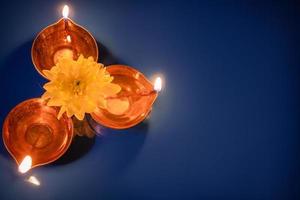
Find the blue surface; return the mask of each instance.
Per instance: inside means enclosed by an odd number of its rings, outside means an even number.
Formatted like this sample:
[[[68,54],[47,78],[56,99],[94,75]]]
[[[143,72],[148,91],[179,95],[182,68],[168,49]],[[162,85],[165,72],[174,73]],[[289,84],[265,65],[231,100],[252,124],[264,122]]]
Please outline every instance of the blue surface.
[[[75,144],[74,153],[51,165],[34,169],[25,175],[20,175],[14,162],[0,142],[0,199],[184,199],[239,199],[281,200],[300,199],[300,100],[300,62],[299,58],[300,46],[300,5],[295,1],[278,1],[274,2],[262,1],[174,1],[170,0],[154,1],[65,1],[13,1],[2,3],[0,10],[0,22],[1,26],[0,39],[0,117],[1,125],[9,110],[23,100],[41,95],[43,91],[42,86],[45,81],[35,70],[31,62],[30,51],[32,40],[41,29],[59,19],[61,6],[67,2],[72,8],[71,18],[88,29],[103,46],[100,50],[100,61],[106,64],[119,63],[134,66],[149,77],[156,73],[164,74],[165,86],[154,107],[151,117],[147,123],[125,131],[104,130],[105,136],[88,142],[82,139]],[[31,175],[36,176],[42,184],[38,187],[24,181]]]

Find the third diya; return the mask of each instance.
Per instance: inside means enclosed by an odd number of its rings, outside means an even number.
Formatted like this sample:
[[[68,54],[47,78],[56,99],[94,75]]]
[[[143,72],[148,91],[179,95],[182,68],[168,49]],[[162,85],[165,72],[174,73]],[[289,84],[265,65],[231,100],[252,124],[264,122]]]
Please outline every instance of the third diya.
[[[35,99],[30,99],[23,102],[16,106],[8,115],[5,120],[3,127],[3,140],[7,149],[19,166],[19,171],[23,173],[34,167],[52,162],[62,156],[68,148],[73,138],[73,127],[72,120],[65,115],[63,115],[59,121],[57,117],[59,109],[55,107],[48,107],[42,99],[37,98]]]
[[[97,62],[98,58],[98,49],[96,41],[90,33],[84,28],[77,24],[68,17],[69,11],[69,6],[64,6],[62,13],[63,17],[57,22],[47,27],[40,32],[36,38],[33,43],[32,50],[31,54],[33,63],[35,67],[40,74],[45,77],[42,71],[51,69],[57,62],[61,58],[66,57],[70,57],[76,60],[79,56],[81,54],[86,57],[92,56]]]
[[[121,86],[121,91],[115,96],[107,97],[107,108],[105,109],[98,108],[95,113],[90,114],[95,121],[104,126],[116,129],[122,129],[131,127],[139,123],[145,119],[151,110],[152,106],[156,99],[161,88],[161,79],[158,77],[155,81],[154,85],[141,73],[135,69],[131,67],[122,65],[112,65],[107,67],[107,71],[114,77],[113,82]]]

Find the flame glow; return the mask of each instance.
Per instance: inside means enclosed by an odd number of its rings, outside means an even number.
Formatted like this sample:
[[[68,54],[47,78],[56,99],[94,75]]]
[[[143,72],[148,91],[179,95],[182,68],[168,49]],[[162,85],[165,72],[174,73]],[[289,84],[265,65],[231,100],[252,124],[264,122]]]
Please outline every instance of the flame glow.
[[[31,169],[32,163],[32,159],[31,157],[27,155],[28,156],[25,156],[23,160],[19,166],[19,172],[24,173],[25,173],[29,170]]]
[[[69,35],[68,34],[66,38],[67,42],[71,43],[71,36]]]
[[[30,176],[27,180],[28,182],[34,184],[32,185],[40,186],[40,181],[34,176]]]
[[[63,7],[62,14],[64,18],[68,18],[69,12],[69,7],[66,5]]]
[[[160,92],[162,88],[162,79],[159,77],[158,76],[155,80],[154,85],[154,90],[158,92]]]

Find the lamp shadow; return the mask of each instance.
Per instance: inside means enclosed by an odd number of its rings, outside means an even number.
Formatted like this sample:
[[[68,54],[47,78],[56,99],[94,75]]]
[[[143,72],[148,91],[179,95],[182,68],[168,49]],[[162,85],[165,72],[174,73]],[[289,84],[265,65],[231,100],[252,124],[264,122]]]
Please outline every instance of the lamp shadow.
[[[88,153],[92,148],[95,142],[95,138],[94,136],[96,135],[94,131],[90,126],[87,120],[87,118],[85,118],[81,121],[73,117],[72,120],[73,121],[74,133],[75,136],[73,137],[72,142],[66,153],[57,160],[50,165],[51,166],[64,165],[72,162],[79,159]]]
[[[98,62],[102,63],[106,66],[116,64],[122,64],[120,63],[124,64],[121,59],[117,57],[110,52],[107,47],[98,41],[97,40],[97,44],[99,52],[99,57]]]
[[[100,128],[101,132],[101,136],[98,141],[98,145],[95,146],[97,153],[99,156],[99,163],[101,163],[101,166],[97,166],[104,172],[103,176],[108,176],[121,174],[135,161],[142,149],[144,145],[147,135],[149,128],[149,123],[145,121],[134,127],[128,129],[120,130],[115,130],[107,128],[102,127]]]
[[[103,127],[99,124],[95,123],[92,118],[88,115],[86,119],[88,123],[87,123],[93,131],[96,137],[76,136],[74,137],[71,145],[65,154],[60,158],[48,166],[56,166],[65,165],[75,161],[81,158],[89,152],[95,150],[98,158],[100,159],[101,166],[99,166],[103,172],[111,172],[114,174],[119,173],[123,171],[134,161],[136,157],[139,153],[143,145],[149,129],[149,123],[145,121],[134,127],[129,129],[121,130],[115,130]],[[89,130],[88,134],[82,132],[81,135],[91,135]],[[80,128],[80,130],[87,130],[87,128]]]
[[[34,39],[30,39],[19,46],[6,56],[0,64],[0,88],[1,92],[0,103],[0,122],[1,130],[6,116],[12,108],[21,102],[29,98],[37,97],[41,96],[43,90],[42,86],[45,81],[38,73],[35,69],[32,63],[31,58],[31,48],[33,40]],[[10,157],[4,146],[3,142],[1,142],[0,147],[0,154],[6,157]]]
[[[54,166],[65,165],[75,161],[79,159],[85,155],[90,151],[93,146],[95,142],[95,137],[91,138],[90,138],[83,136],[78,136],[76,135],[73,139],[73,140],[70,146],[64,155],[54,162],[49,165],[50,166]]]

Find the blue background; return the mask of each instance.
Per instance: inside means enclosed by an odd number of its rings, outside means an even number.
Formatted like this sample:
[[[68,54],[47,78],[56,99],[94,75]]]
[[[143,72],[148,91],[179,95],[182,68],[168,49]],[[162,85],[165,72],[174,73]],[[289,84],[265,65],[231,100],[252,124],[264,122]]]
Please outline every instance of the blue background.
[[[154,107],[150,118],[147,122],[129,130],[115,131],[104,129],[105,136],[94,139],[77,138],[69,152],[61,159],[53,164],[34,169],[25,175],[20,175],[14,162],[0,142],[0,199],[182,199],[266,199],[279,200],[300,199],[300,110],[299,102],[300,84],[299,71],[300,5],[297,1],[190,1],[155,0],[145,1],[122,0],[90,1],[14,1],[1,2],[0,13],[0,118],[1,126],[6,115],[15,105],[28,98],[40,96],[43,91],[42,86],[45,81],[35,70],[31,62],[30,51],[33,39],[42,28],[58,20],[61,16],[61,9],[65,2],[71,6],[71,18],[88,29],[101,45],[100,50],[100,61],[106,64],[120,63],[133,66],[149,77],[157,73],[163,74],[165,85]],[[25,181],[31,174],[41,181],[39,188]]]

